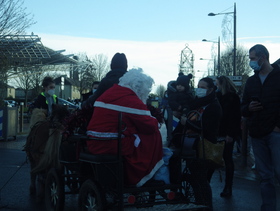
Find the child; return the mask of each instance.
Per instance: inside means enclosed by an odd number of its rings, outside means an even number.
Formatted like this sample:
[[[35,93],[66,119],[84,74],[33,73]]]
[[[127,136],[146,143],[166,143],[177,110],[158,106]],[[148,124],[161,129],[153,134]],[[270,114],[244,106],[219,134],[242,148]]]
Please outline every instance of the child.
[[[189,102],[193,100],[193,96],[191,92],[189,82],[190,84],[190,79],[192,78],[192,74],[186,75],[180,72],[178,77],[176,81],[172,81],[168,83],[168,101],[169,105],[173,112],[173,115],[177,117],[178,118],[184,113],[186,114],[189,110],[189,105],[188,107]]]

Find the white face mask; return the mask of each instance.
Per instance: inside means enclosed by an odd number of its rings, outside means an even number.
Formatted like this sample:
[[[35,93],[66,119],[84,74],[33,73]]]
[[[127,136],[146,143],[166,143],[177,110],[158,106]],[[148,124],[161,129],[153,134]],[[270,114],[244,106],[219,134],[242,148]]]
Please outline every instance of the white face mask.
[[[50,89],[49,91],[48,89],[48,93],[51,97],[52,96],[55,94],[55,90],[54,89]]]
[[[195,90],[196,94],[196,95],[198,98],[205,97],[207,92],[207,89],[202,88],[198,88]]]

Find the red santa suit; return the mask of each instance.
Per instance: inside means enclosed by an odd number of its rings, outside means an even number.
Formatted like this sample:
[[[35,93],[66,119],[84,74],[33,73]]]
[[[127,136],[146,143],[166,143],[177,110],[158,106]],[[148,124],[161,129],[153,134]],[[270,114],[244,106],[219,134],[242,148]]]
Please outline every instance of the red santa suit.
[[[150,113],[146,106],[131,89],[114,84],[114,86],[102,94],[97,100],[94,105],[94,112],[87,128],[87,135],[93,137],[105,138],[110,137],[112,138],[117,137],[118,121],[118,113],[123,112],[123,124],[122,153],[125,159],[124,164],[124,180],[127,184],[139,187],[152,178],[156,171],[163,165],[162,155],[162,141],[158,126],[158,122]],[[87,145],[90,152],[94,154],[117,154],[117,140],[88,140]]]

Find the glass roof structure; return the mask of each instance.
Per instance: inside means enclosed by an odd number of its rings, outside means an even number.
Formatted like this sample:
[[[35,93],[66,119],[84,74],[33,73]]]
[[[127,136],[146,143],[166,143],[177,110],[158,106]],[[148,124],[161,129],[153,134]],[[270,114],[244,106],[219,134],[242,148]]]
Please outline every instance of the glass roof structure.
[[[66,55],[60,54],[66,50],[55,51],[51,49],[46,47],[41,43],[41,39],[36,35],[7,35],[5,36],[0,36],[0,66],[11,66],[9,67],[15,66],[20,67],[25,66],[48,65],[71,64],[78,64],[77,60],[70,58],[71,55]]]

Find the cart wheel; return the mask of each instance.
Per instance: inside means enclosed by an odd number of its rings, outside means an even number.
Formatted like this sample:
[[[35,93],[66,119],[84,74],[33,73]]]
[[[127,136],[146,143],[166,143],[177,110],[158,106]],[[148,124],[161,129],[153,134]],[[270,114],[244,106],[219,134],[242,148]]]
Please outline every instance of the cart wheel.
[[[193,203],[195,202],[195,198],[194,191],[192,187],[192,186],[189,181],[189,176],[191,176],[187,173],[186,172],[185,177],[182,182],[183,191],[186,198],[188,202],[189,203]]]
[[[81,211],[85,210],[98,211],[103,210],[103,202],[101,194],[99,189],[96,185],[92,180],[86,180],[82,185],[79,192],[79,197],[78,201],[79,205],[79,210]]]
[[[50,210],[57,211],[63,210],[64,206],[65,198],[64,186],[63,179],[58,172],[58,170],[54,169],[52,169],[48,172],[45,185],[45,198],[46,210]]]

